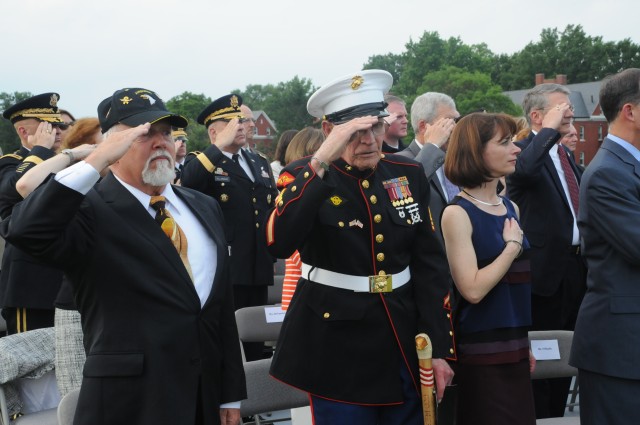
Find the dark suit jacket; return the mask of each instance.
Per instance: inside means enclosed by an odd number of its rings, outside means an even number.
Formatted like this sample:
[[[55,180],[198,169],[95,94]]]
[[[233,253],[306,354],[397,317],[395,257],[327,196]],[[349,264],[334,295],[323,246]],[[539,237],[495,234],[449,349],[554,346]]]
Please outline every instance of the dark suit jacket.
[[[444,164],[445,152],[441,149],[431,143],[426,143],[422,149],[420,147],[414,139],[411,144],[404,150],[397,154],[414,159],[422,164],[424,168],[426,176],[429,181],[431,192],[429,207],[435,228],[435,232],[438,239],[444,248],[444,243],[441,228],[440,221],[442,213],[448,202],[442,186],[437,176],[436,171]]]
[[[584,255],[588,264],[587,291],[579,312],[574,335],[570,363],[579,368],[606,375],[636,380],[640,379],[640,359],[638,351],[640,344],[640,227],[637,220],[640,209],[640,164],[626,149],[606,138],[600,149],[585,171],[580,191],[579,227],[583,241]]]
[[[507,189],[509,198],[519,206],[521,225],[531,246],[530,253],[532,280],[532,292],[537,295],[550,296],[556,292],[565,273],[565,268],[569,254],[568,249],[572,244],[573,218],[569,204],[556,169],[548,153],[554,147],[561,136],[555,129],[543,128],[536,136],[531,132],[526,139],[516,143],[522,150],[518,158],[515,173],[507,177]],[[571,161],[569,161],[579,183],[582,175],[581,170]]]
[[[53,310],[54,302],[62,281],[62,270],[46,265],[31,256],[8,243],[5,248],[2,260],[2,272],[0,276],[0,307],[47,309]],[[37,146],[30,151],[23,147],[14,154],[4,155],[0,160],[0,216],[4,218],[10,215],[14,206],[23,199],[16,189],[16,183],[27,171],[38,163],[56,155],[51,149]]]
[[[267,252],[265,233],[263,228],[267,210],[273,206],[277,192],[269,163],[261,156],[241,149],[242,154],[252,168],[255,182],[251,181],[240,165],[227,158],[216,146],[211,145],[203,153],[189,153],[181,177],[181,186],[191,188],[211,196],[219,202],[226,220],[226,235],[231,252],[230,265],[230,276],[234,285],[273,285],[273,266],[274,258]]]
[[[222,228],[223,216],[216,202],[192,190],[174,186],[175,192],[191,209],[217,246],[217,268],[211,294],[203,307],[175,248],[143,206],[110,174],[85,196],[52,179],[15,207],[14,215],[2,223],[0,231],[6,239],[33,255],[63,267],[72,284],[77,305],[81,314],[87,357],[75,421],[76,425],[114,424],[193,424],[199,387],[205,423],[219,424],[219,404],[243,399],[246,395],[243,370],[233,309],[232,293],[227,274],[228,256]]]

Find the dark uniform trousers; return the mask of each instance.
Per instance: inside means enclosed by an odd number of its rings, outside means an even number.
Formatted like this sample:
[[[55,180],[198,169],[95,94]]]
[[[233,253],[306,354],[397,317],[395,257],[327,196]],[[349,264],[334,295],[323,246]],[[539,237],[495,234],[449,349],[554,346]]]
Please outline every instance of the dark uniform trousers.
[[[0,273],[0,305],[3,317],[7,323],[7,334],[18,333],[40,328],[54,326],[54,301],[62,281],[62,271],[38,260],[7,243],[5,249],[2,260],[2,273]],[[30,151],[24,147],[12,154],[3,155],[0,159],[0,216],[4,218],[10,215],[14,205],[23,199],[16,189],[16,183],[29,169],[41,162],[55,155],[53,150],[40,146],[36,146]]]
[[[230,278],[234,286],[234,305],[236,309],[267,304],[267,287],[273,285],[274,259],[267,251],[264,228],[267,212],[273,205],[277,192],[271,169],[265,157],[240,149],[244,159],[250,166],[254,180],[252,181],[241,166],[227,157],[216,146],[212,145],[203,152],[192,152],[187,157],[181,175],[181,186],[195,189],[216,199],[222,208],[225,218],[225,230],[230,256]],[[243,343],[246,360],[256,360],[262,358],[264,345],[260,343]]]
[[[382,159],[375,170],[358,171],[342,160],[335,161],[321,180],[305,158],[290,164],[280,174],[279,183],[284,186],[267,223],[267,239],[271,253],[278,258],[285,258],[298,248],[303,265],[303,273],[284,320],[270,373],[277,379],[311,394],[316,423],[385,424],[418,423],[420,392],[415,337],[418,332],[426,332],[432,340],[434,358],[455,358],[449,307],[447,302],[448,286],[447,262],[440,244],[434,235],[428,212],[429,187],[421,165],[412,160],[392,155]],[[369,277],[396,275],[395,287],[390,293],[368,292]],[[365,286],[356,291],[339,287],[347,278],[341,275],[357,276],[357,283]],[[410,273],[408,281],[398,277],[408,266]]]

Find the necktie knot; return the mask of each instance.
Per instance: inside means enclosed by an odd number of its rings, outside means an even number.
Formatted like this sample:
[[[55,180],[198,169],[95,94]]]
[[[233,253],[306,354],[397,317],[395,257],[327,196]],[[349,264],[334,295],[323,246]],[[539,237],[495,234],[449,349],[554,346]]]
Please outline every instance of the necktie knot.
[[[237,154],[232,154],[232,159],[235,163],[239,164],[239,154],[235,153]]]
[[[160,210],[165,209],[166,203],[166,198],[163,196],[152,196],[150,201],[150,205],[155,211],[159,211]]]

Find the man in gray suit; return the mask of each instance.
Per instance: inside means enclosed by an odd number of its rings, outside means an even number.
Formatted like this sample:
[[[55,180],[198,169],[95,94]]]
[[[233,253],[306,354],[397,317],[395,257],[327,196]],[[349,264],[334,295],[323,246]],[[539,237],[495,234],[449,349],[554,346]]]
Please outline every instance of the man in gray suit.
[[[638,222],[640,207],[640,69],[632,68],[623,71],[604,81],[600,91],[600,105],[609,125],[609,133],[598,152],[583,175],[580,190],[580,204],[578,221],[584,255],[588,263],[587,290],[578,314],[571,354],[570,363],[579,369],[581,424],[640,424],[640,409],[636,406],[640,396],[640,260],[640,226]]]
[[[446,94],[434,92],[427,92],[417,97],[411,107],[411,123],[416,137],[407,148],[397,154],[414,159],[422,164],[430,184],[431,194],[429,204],[431,218],[437,238],[444,245],[440,227],[440,218],[442,211],[450,199],[459,192],[459,188],[451,184],[444,175],[443,166],[448,139],[460,115],[452,98]]]

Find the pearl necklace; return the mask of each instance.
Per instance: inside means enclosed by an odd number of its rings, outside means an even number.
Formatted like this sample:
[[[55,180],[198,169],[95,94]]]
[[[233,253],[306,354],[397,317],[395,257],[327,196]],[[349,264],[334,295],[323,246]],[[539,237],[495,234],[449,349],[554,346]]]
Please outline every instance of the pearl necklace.
[[[481,200],[468,193],[466,190],[462,189],[463,194],[464,193],[472,199],[476,201],[481,204],[488,206],[501,206],[502,204],[502,199],[498,200],[500,201],[496,203],[492,203],[484,201]]]

